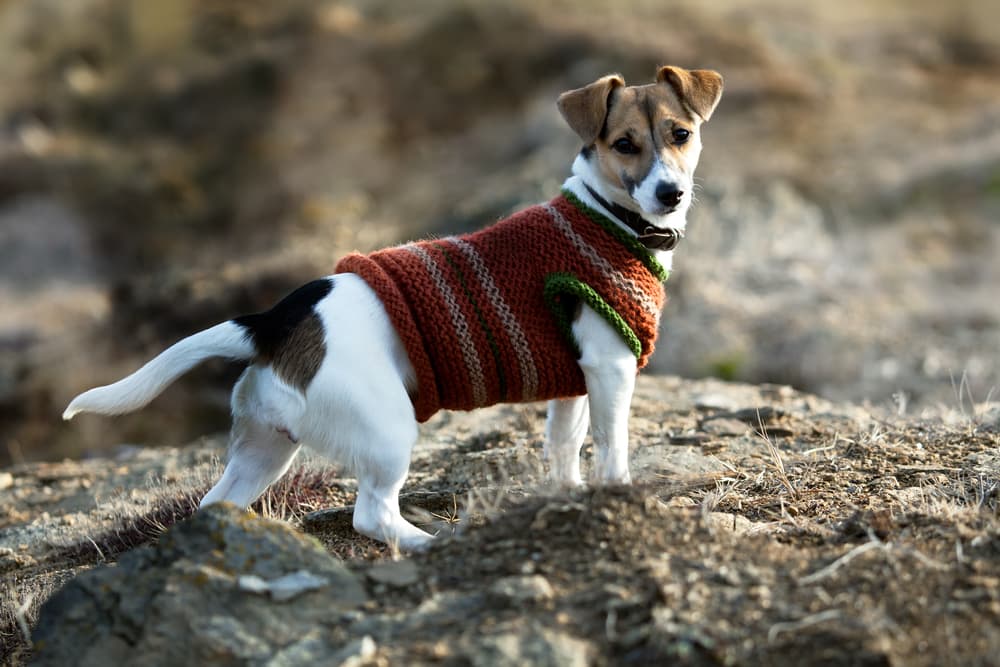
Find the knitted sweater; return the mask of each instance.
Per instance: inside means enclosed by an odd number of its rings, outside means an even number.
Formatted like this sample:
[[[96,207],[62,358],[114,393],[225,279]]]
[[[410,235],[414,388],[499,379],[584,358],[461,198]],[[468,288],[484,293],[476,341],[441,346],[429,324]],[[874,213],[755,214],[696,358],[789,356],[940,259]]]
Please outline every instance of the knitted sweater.
[[[528,208],[481,231],[467,235],[417,242],[368,254],[350,254],[337,264],[336,273],[350,272],[361,276],[379,296],[415,368],[418,387],[413,399],[417,419],[423,422],[440,409],[468,410],[496,403],[571,397],[587,393],[579,363],[579,349],[570,328],[579,304],[584,302],[600,314],[621,334],[643,368],[652,352],[665,297],[662,283],[669,275],[643,245],[618,226],[565,191],[549,203]]]

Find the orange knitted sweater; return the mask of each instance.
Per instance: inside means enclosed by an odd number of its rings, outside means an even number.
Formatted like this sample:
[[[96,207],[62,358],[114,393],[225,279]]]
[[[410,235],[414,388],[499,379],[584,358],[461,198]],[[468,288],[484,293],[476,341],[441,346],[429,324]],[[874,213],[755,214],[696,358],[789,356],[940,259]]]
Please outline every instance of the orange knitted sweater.
[[[481,231],[467,235],[417,242],[368,254],[349,254],[336,265],[336,273],[350,272],[360,275],[377,293],[404,344],[416,374],[418,386],[413,399],[417,419],[423,422],[440,409],[468,410],[496,403],[563,398],[587,393],[583,376],[577,362],[580,353],[570,327],[578,305],[583,302],[596,310],[622,335],[643,368],[653,350],[665,297],[662,283],[669,275],[644,246],[618,226],[565,191],[549,203],[528,208]]]

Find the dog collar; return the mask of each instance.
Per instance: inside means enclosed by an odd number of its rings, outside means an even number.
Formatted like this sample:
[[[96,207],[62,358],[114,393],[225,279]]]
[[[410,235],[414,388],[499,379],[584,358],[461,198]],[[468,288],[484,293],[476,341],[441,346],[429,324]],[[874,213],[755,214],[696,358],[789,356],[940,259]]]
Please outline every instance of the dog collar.
[[[603,207],[617,219],[637,234],[637,239],[648,249],[666,251],[673,250],[684,236],[682,230],[673,228],[660,228],[651,224],[638,213],[616,203],[609,202],[588,185],[584,184],[591,196]]]

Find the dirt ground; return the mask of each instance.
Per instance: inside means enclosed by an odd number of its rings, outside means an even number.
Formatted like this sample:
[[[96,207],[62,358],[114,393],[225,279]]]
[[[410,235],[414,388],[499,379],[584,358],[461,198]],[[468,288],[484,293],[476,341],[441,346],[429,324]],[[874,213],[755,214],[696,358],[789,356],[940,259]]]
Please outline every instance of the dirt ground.
[[[555,194],[580,146],[554,107],[558,94],[617,70],[631,83],[649,82],[659,64],[715,68],[726,77],[725,95],[703,134],[696,203],[669,282],[663,333],[650,370],[678,375],[788,384],[834,399],[906,406],[913,415],[951,400],[964,373],[978,402],[1000,384],[1000,262],[1000,11],[996,2],[726,0],[658,2],[423,1],[420,12],[399,0],[174,0],[168,4],[117,0],[40,0],[0,3],[0,464],[101,454],[119,443],[181,444],[226,427],[233,367],[210,363],[164,394],[155,410],[85,426],[57,419],[68,401],[83,389],[115,380],[181,337],[230,317],[266,309],[295,286],[329,272],[338,257],[419,237],[468,231]]]
[[[564,491],[545,487],[541,447],[542,409],[538,406],[504,406],[477,413],[439,415],[425,428],[402,499],[411,516],[442,536],[429,552],[402,556],[352,532],[348,515],[355,484],[316,459],[295,468],[256,507],[258,513],[290,521],[316,537],[365,580],[374,602],[351,629],[365,628],[379,647],[370,664],[466,664],[461,648],[481,633],[521,635],[538,630],[578,638],[591,664],[665,664],[994,665],[1000,652],[1000,417],[995,408],[920,421],[879,418],[856,406],[833,404],[781,386],[754,386],[641,377],[632,419],[634,487]],[[112,560],[187,515],[217,473],[220,440],[212,439],[180,450],[126,450],[116,459],[15,466],[0,475],[9,499],[0,518],[0,556],[5,582],[2,636],[8,665],[24,660],[22,637],[41,601],[72,573]],[[386,619],[413,617],[410,624],[390,625]]]
[[[594,664],[1000,665],[1000,414],[990,389],[1000,383],[1000,263],[1000,35],[996,2],[726,0],[714,3],[476,2],[370,0],[232,1],[42,0],[0,4],[0,467],[0,651],[6,664],[23,665],[40,604],[74,574],[115,560],[191,514],[222,468],[224,431],[235,366],[211,363],[191,374],[138,415],[63,423],[57,416],[76,392],[120,377],[178,338],[228,317],[268,307],[295,285],[329,271],[336,257],[416,237],[466,231],[554,194],[579,146],[553,107],[557,94],[611,71],[646,82],[660,63],[716,68],[726,76],[726,96],[705,131],[697,205],[669,283],[665,327],[651,370],[690,377],[717,376],[761,385],[643,376],[632,415],[632,488],[565,491],[545,486],[539,405],[437,416],[423,431],[402,503],[442,537],[428,553],[399,556],[349,528],[355,483],[321,461],[304,461],[254,507],[314,535],[361,577],[375,602],[350,627],[375,639],[371,664],[465,664],[465,647],[478,635],[559,637],[565,651]]]

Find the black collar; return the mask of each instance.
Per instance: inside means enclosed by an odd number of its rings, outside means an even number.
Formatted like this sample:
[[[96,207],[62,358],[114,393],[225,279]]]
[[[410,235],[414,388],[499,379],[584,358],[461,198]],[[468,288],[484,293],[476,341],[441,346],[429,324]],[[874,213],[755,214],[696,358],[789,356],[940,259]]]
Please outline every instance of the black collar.
[[[616,203],[609,202],[588,185],[584,184],[587,190],[596,201],[617,219],[635,232],[639,241],[647,248],[653,250],[673,250],[683,237],[683,230],[671,228],[660,228],[651,224],[638,213]]]

